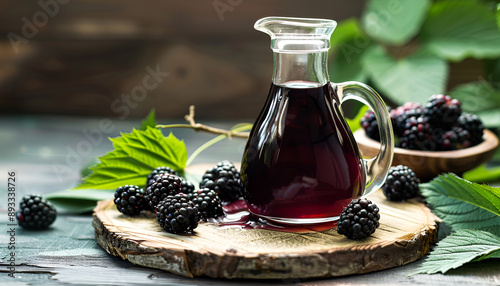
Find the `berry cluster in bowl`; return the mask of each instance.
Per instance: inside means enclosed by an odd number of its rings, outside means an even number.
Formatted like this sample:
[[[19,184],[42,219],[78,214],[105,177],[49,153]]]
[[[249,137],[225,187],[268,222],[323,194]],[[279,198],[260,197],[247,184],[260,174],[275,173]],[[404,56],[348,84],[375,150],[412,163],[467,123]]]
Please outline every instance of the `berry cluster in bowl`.
[[[394,132],[397,138],[397,146],[406,149],[429,151],[449,151],[462,149],[477,145],[483,141],[483,135],[484,127],[478,116],[468,113],[462,112],[461,102],[446,95],[432,95],[424,105],[412,102],[408,102],[403,105],[393,109],[388,108]],[[378,126],[374,113],[370,110],[365,113],[361,120],[361,125],[369,138],[380,141]]]
[[[159,167],[152,171],[147,177],[145,190],[137,186],[129,185],[122,186],[116,189],[114,202],[118,210],[125,215],[134,216],[138,215],[144,210],[149,210],[155,212],[159,225],[166,231],[172,233],[191,233],[197,227],[200,220],[216,219],[225,215],[221,203],[228,203],[240,199],[243,189],[243,185],[240,178],[240,174],[232,163],[228,161],[221,161],[214,168],[207,169],[197,190],[193,184],[181,177],[172,169],[168,167]]]

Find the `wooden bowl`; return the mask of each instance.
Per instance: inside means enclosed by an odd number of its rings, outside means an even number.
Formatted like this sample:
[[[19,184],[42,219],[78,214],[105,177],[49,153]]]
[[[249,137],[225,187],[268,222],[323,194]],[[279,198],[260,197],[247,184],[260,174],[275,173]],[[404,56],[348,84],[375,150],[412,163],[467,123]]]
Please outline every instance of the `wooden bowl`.
[[[412,169],[423,183],[430,180],[439,174],[443,173],[452,172],[459,175],[466,171],[474,168],[490,160],[493,156],[499,144],[499,140],[495,134],[488,130],[484,130],[484,141],[476,146],[454,151],[422,151],[399,148],[394,148],[393,166],[400,165],[405,165]],[[370,158],[378,154],[380,143],[368,137],[362,128],[353,133],[362,156]]]

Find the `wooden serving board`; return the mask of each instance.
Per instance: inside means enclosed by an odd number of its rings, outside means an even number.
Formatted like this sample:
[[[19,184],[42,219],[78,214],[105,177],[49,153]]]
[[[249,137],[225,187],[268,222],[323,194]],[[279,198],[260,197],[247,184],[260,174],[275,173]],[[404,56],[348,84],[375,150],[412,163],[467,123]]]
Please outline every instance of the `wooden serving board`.
[[[147,212],[138,217],[129,217],[119,213],[111,200],[99,202],[94,211],[93,223],[98,243],[109,253],[138,265],[165,270],[185,277],[206,276],[217,278],[278,279],[341,276],[345,275],[365,273],[403,265],[417,260],[429,252],[431,244],[435,243],[437,239],[438,218],[433,215],[427,207],[415,200],[399,203],[387,201],[380,190],[368,197],[379,206],[381,215],[380,226],[372,236],[364,240],[354,241],[338,234],[335,229],[320,232],[296,233],[259,229],[223,228],[211,223],[201,223],[192,235],[178,235],[167,233],[159,226],[153,213]]]

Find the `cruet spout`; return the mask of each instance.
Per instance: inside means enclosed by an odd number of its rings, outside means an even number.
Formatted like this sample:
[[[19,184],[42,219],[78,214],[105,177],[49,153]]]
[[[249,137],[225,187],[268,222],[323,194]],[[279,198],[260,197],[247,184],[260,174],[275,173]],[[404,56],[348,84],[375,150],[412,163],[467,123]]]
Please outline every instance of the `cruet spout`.
[[[269,34],[271,37],[271,47],[274,52],[285,53],[322,52],[326,52],[330,47],[330,38],[337,24],[336,21],[325,19],[297,18],[284,17],[267,17],[259,20],[255,23],[254,28],[259,31]]]

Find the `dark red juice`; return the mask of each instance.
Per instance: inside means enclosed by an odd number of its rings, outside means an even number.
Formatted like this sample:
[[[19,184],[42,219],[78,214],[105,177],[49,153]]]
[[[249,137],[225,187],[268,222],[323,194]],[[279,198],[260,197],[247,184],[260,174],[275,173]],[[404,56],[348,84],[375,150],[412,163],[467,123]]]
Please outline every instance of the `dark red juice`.
[[[361,157],[351,132],[339,108],[339,99],[329,84],[320,87],[304,88],[295,88],[273,85],[272,85],[265,105],[252,130],[243,155],[241,173],[247,191],[245,198],[252,213],[265,216],[285,218],[328,218],[338,216],[344,207],[355,197],[360,195],[364,186],[365,178],[363,174]]]

